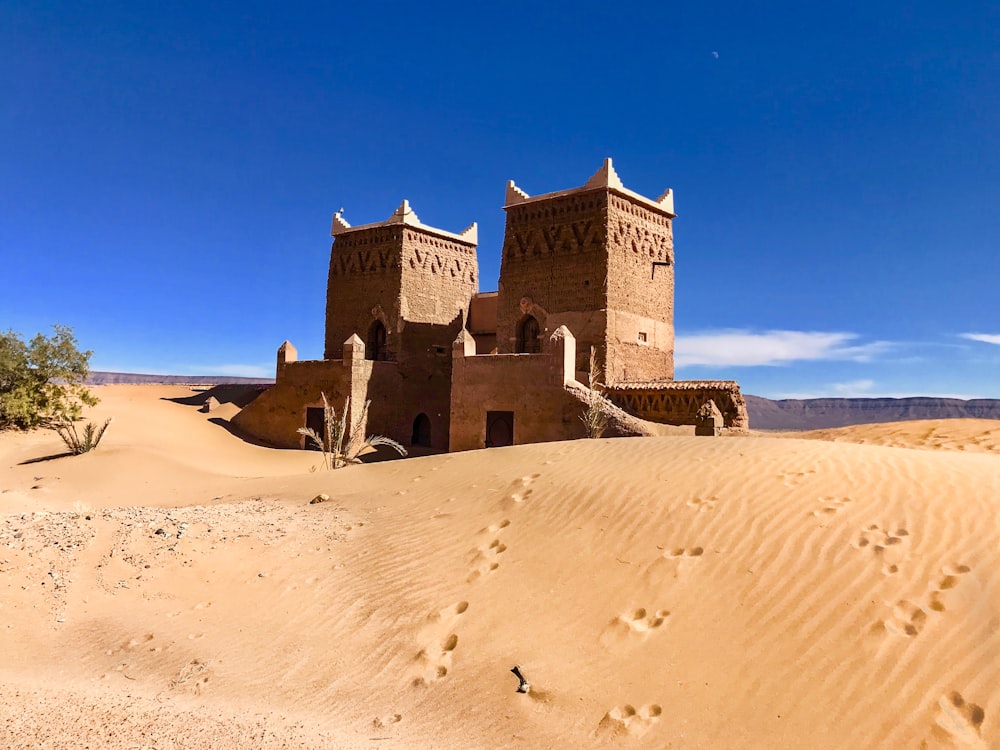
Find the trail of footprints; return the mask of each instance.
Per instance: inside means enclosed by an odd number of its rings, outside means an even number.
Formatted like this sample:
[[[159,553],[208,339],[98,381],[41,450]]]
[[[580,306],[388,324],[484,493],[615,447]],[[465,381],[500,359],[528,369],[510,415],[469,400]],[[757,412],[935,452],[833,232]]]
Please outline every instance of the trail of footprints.
[[[446,677],[452,665],[452,657],[458,643],[458,635],[454,629],[462,615],[467,611],[469,605],[467,601],[461,601],[430,616],[427,623],[420,633],[419,641],[422,646],[414,657],[414,669],[411,684],[415,687],[423,687]]]
[[[953,567],[946,566],[941,570],[942,574],[935,585],[931,586],[925,598],[918,604],[905,599],[897,601],[889,618],[877,621],[873,627],[876,632],[882,629],[890,633],[910,637],[918,636],[926,625],[930,613],[943,613],[947,609],[942,597],[944,593],[958,585],[962,576],[970,572],[969,566],[958,565]]]
[[[479,537],[488,539],[469,552],[469,564],[470,570],[466,583],[471,583],[485,575],[495,572],[500,566],[499,558],[505,552],[507,548],[500,538],[500,533],[510,525],[509,519],[505,519],[498,523],[491,525],[479,532]]]

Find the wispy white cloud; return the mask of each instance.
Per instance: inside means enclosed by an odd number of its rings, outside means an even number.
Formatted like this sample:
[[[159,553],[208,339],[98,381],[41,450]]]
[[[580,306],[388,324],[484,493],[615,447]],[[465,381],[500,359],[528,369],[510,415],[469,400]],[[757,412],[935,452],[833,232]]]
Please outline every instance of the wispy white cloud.
[[[722,366],[767,366],[782,365],[798,361],[836,360],[866,362],[889,350],[894,344],[886,341],[860,343],[858,334],[843,332],[821,332],[776,330],[761,332],[734,329],[676,336],[675,344],[675,362],[678,367],[697,365]]]
[[[997,345],[1000,345],[1000,334],[970,333],[963,333],[958,336],[966,339],[981,342]]]

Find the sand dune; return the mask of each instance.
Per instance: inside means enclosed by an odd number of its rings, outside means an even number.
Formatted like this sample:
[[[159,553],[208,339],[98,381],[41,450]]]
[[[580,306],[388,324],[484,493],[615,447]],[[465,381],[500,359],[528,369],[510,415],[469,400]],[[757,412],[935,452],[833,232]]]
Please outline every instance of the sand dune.
[[[0,670],[0,747],[313,748],[675,747],[680,748],[984,748],[1000,746],[1000,458],[988,451],[994,423],[970,428],[938,422],[854,427],[850,438],[917,446],[939,435],[936,451],[811,439],[662,437],[557,443],[385,462],[330,472],[309,472],[317,455],[248,446],[193,407],[166,400],[190,394],[182,388],[108,386],[96,413],[116,415],[105,444],[95,454],[22,464],[59,451],[58,442],[43,434],[0,435],[0,625],[4,630]],[[527,695],[515,693],[517,664],[533,686]],[[331,495],[327,503],[308,504],[319,491]]]
[[[975,452],[1000,453],[1000,421],[987,419],[963,419],[919,420],[853,426],[796,433],[796,437],[842,442],[851,442],[896,447]]]

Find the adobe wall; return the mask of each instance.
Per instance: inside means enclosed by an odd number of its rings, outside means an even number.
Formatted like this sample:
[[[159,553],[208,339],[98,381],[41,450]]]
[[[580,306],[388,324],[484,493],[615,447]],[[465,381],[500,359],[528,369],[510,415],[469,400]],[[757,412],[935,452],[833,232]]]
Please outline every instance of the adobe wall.
[[[745,401],[736,381],[676,381],[669,383],[625,384],[606,389],[605,394],[613,403],[629,413],[649,421],[678,425],[695,425],[698,409],[708,400],[713,400],[724,418],[726,427],[736,432],[746,432],[749,428],[749,419]]]
[[[671,218],[665,212],[659,212],[636,200],[611,191],[608,196],[607,223],[608,272],[607,277],[607,356],[605,366],[605,382],[672,380],[674,376],[673,352],[674,346],[674,260]]]
[[[466,328],[476,340],[476,354],[491,354],[497,347],[497,314],[498,292],[488,292],[475,294],[470,302],[468,318]]]
[[[543,338],[565,324],[577,339],[577,371],[587,370],[590,346],[595,345],[603,353],[606,303],[605,280],[607,274],[606,225],[608,194],[606,190],[596,189],[506,206],[506,227],[502,251],[497,314],[497,349],[500,354],[514,353],[517,327],[524,314],[521,303],[522,297],[531,300],[527,310],[539,320]]]
[[[298,428],[305,427],[306,407],[323,407],[321,393],[325,393],[330,403],[341,409],[352,388],[352,375],[350,362],[346,367],[340,359],[287,362],[279,371],[277,382],[265,391],[231,419],[231,423],[238,429],[271,445],[284,448],[300,448],[304,446],[304,436],[297,433]]]
[[[582,407],[577,397],[565,388],[565,384],[572,381],[575,348],[572,335],[560,328],[545,352],[538,354],[475,355],[475,342],[463,331],[455,345],[452,382],[450,451],[485,448],[486,434],[486,412],[491,411],[509,411],[514,413],[514,444],[520,444],[570,439],[587,436],[581,419]]]
[[[400,294],[402,274],[403,225],[375,227],[338,235],[332,243],[328,276],[324,359],[340,358],[342,343],[356,332],[365,341],[369,329],[376,317],[382,320],[387,330],[386,346],[391,355],[395,352],[398,324],[402,317]]]
[[[447,451],[449,446],[452,366],[452,343],[461,330],[462,316],[456,315],[448,324],[438,324],[406,322],[401,337],[397,379],[389,384],[372,377],[369,389],[372,404],[370,408],[370,430],[396,439],[409,448],[411,442],[413,422],[418,414],[425,413],[431,424],[432,449]],[[384,419],[380,416],[384,411],[387,415]]]
[[[448,324],[468,310],[470,300],[478,289],[478,270],[475,245],[439,236],[404,225],[402,237],[402,254],[400,315],[407,322]]]

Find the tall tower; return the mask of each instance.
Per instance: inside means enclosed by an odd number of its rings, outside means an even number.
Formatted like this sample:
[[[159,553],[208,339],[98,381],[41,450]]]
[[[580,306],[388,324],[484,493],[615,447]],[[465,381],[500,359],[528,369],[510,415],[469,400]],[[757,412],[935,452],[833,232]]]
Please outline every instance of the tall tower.
[[[331,233],[334,238],[330,257],[326,312],[325,359],[339,358],[344,341],[356,332],[366,343],[366,355],[369,359],[398,361],[405,356],[405,328],[409,322],[422,329],[431,326],[456,326],[454,333],[445,333],[443,340],[450,350],[450,341],[461,327],[470,299],[478,289],[477,228],[475,223],[457,234],[423,225],[405,199],[400,206],[386,221],[353,227],[338,212],[334,215]]]
[[[533,352],[559,325],[566,325],[577,338],[577,371],[587,372],[590,347],[595,346],[606,384],[673,380],[674,329],[673,324],[674,264],[672,229],[673,195],[669,188],[655,201],[625,188],[609,160],[580,188],[531,197],[509,181],[505,200],[506,222],[498,296],[498,352],[503,353]]]

